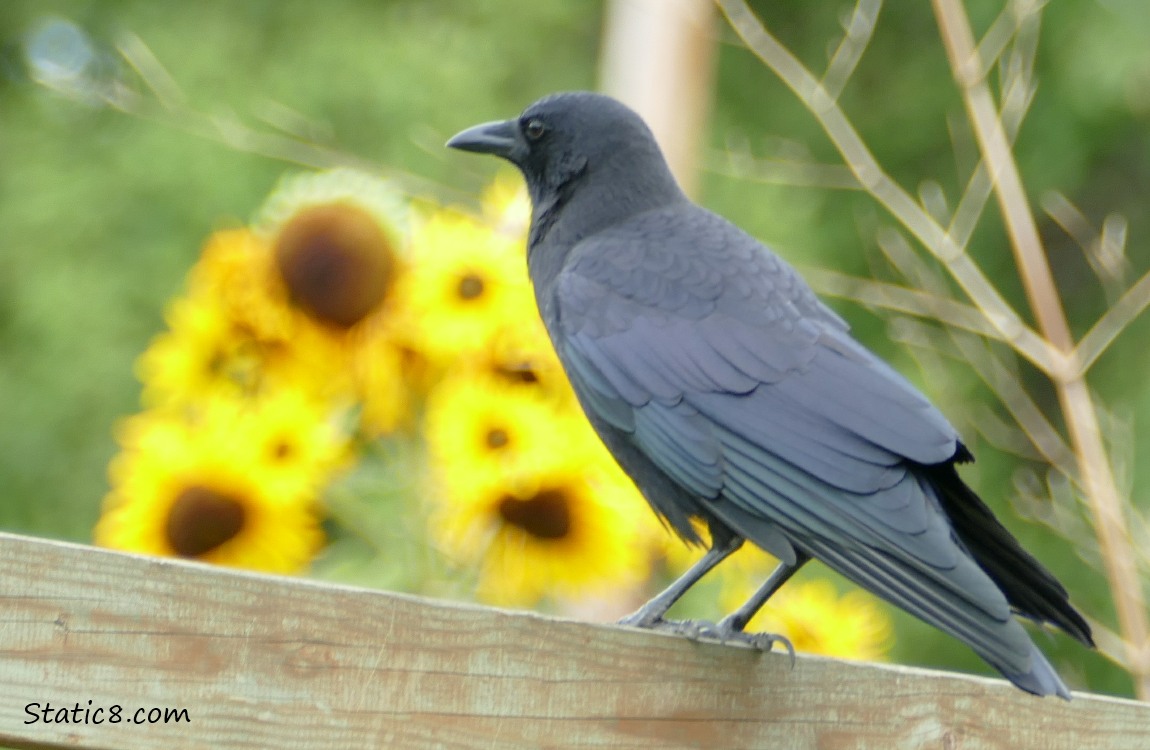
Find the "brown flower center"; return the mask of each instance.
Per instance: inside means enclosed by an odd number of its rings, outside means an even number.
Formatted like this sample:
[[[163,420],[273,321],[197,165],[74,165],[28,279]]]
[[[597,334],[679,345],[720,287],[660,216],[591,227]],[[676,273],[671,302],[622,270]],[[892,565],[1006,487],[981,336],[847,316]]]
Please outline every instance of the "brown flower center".
[[[245,507],[237,499],[209,488],[197,485],[192,485],[182,490],[169,511],[165,531],[168,542],[176,555],[192,558],[199,557],[215,549],[236,536],[242,528],[245,520]]]
[[[474,273],[468,273],[460,279],[457,289],[457,293],[460,298],[464,300],[472,300],[481,296],[485,290],[485,283],[482,277]]]
[[[571,517],[568,497],[561,489],[545,489],[524,501],[508,495],[502,498],[498,507],[501,516],[507,523],[521,528],[529,534],[537,538],[549,540],[562,539],[568,535],[571,525]]]
[[[273,458],[277,461],[286,461],[294,456],[296,452],[294,444],[287,438],[280,438],[272,443],[270,452]]]
[[[386,298],[395,276],[397,261],[394,248],[375,218],[364,210],[350,204],[334,203],[306,208],[295,215],[281,230],[275,241],[274,254],[278,270],[287,288],[290,301],[319,321],[343,329],[350,328],[367,316]]]
[[[496,363],[495,370],[496,374],[506,379],[516,382],[527,384],[531,384],[538,383],[540,379],[537,372],[534,368],[532,363],[527,361]]]
[[[499,428],[492,428],[487,431],[485,438],[485,443],[487,447],[493,450],[497,450],[506,446],[509,441],[509,437],[505,429]]]

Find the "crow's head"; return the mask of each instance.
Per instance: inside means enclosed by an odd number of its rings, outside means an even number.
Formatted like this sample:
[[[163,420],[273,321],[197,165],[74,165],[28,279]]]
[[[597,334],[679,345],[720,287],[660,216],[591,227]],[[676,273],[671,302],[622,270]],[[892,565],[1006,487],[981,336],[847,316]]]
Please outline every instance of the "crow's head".
[[[514,163],[523,173],[536,208],[553,204],[578,186],[593,185],[595,195],[604,201],[616,202],[617,207],[632,207],[636,204],[655,204],[681,194],[648,127],[636,113],[621,103],[607,96],[588,92],[570,92],[550,95],[528,106],[518,118],[481,124],[460,132],[448,141],[448,147],[500,156]]]

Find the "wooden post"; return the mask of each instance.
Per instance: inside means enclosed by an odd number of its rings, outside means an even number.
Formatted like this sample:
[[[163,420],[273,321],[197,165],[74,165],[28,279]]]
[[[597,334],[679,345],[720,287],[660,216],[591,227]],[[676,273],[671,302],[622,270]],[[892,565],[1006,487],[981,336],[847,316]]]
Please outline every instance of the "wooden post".
[[[631,106],[647,121],[666,156],[673,172],[688,195],[693,195],[698,188],[699,152],[710,107],[714,74],[715,12],[712,0],[609,0],[606,8],[600,64],[600,88]]]
[[[0,533],[0,744],[28,748],[188,749],[193,748],[718,748],[923,748],[1053,750],[1150,747],[1150,704],[1080,694],[1071,702],[1028,696],[1002,681],[800,656],[792,670],[788,656],[693,642],[680,637],[242,572]]]

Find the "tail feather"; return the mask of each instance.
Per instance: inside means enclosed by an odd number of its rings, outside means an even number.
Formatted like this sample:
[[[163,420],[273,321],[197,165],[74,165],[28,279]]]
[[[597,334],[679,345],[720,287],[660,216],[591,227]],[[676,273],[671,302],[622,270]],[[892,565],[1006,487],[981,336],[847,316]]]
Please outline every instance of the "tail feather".
[[[1006,669],[989,659],[986,660],[997,668],[1005,677],[1022,690],[1039,696],[1056,695],[1066,700],[1071,700],[1070,691],[1062,681],[1052,666],[1040,650],[1032,642],[1031,647],[1031,659],[1032,667],[1028,672],[1022,673]]]
[[[1002,590],[1011,606],[1022,616],[1054,625],[1085,645],[1095,647],[1090,626],[1068,600],[1068,593],[1058,580],[1037,560],[1023,548],[1010,532],[1000,523],[982,500],[960,479],[952,463],[928,467],[928,475],[959,539],[978,563]]]

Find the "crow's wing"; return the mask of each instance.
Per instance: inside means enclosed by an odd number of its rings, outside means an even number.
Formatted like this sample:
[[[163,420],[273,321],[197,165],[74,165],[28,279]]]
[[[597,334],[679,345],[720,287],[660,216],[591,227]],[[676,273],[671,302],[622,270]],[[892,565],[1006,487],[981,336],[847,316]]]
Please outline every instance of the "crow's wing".
[[[863,586],[964,641],[1017,682],[1045,689],[1052,671],[1012,617],[1005,597],[958,543],[932,489],[913,467],[953,459],[958,445],[956,431],[938,411],[902,377],[851,338],[841,320],[820,303],[792,269],[743,232],[710,212],[677,210],[649,212],[585,240],[574,248],[556,286],[557,348],[585,408],[626,435],[657,467],[704,502],[729,503],[750,517],[766,520],[790,541]],[[774,552],[776,546],[735,525],[735,529]]]
[[[781,458],[832,485],[859,494],[893,486],[905,472],[906,459],[923,464],[941,463],[955,456],[958,435],[942,415],[902,377],[851,338],[843,322],[820,302],[794,271],[755,240],[715,215],[699,209],[649,212],[584,241],[574,248],[556,287],[560,354],[597,414],[621,430],[642,432],[648,419],[673,430],[667,419],[641,416],[643,408],[653,405],[656,412],[671,411],[684,403]]]

